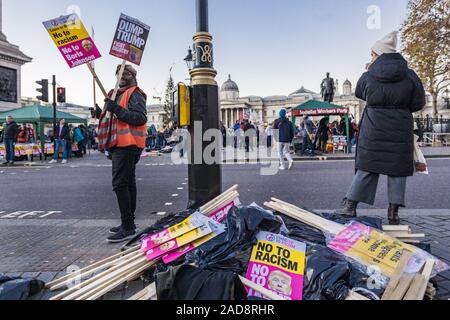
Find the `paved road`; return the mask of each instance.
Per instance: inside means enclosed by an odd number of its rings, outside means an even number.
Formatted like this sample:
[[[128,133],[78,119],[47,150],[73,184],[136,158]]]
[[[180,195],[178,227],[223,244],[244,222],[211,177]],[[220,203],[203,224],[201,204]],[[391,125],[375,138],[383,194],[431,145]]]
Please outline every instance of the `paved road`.
[[[0,272],[6,272],[27,277],[39,277],[47,282],[69,266],[84,266],[119,251],[120,246],[104,243],[109,228],[117,224],[118,211],[115,197],[111,189],[111,163],[97,155],[83,160],[77,160],[65,166],[60,165],[35,168],[0,168],[0,258]],[[337,209],[352,179],[354,171],[352,161],[296,162],[294,170],[281,172],[273,176],[261,176],[261,165],[239,165],[231,164],[223,166],[223,183],[225,188],[238,183],[240,187],[241,199],[244,204],[255,202],[261,205],[272,197],[277,197],[297,205],[313,209],[330,210]],[[449,196],[450,160],[442,159],[429,161],[431,176],[416,176],[410,179],[408,186],[408,208],[403,211],[405,223],[411,225],[414,232],[425,233],[435,255],[450,263],[450,201]],[[185,209],[187,202],[187,167],[172,165],[168,156],[142,159],[137,171],[139,190],[137,219],[140,227],[151,225],[165,213]],[[386,178],[380,180],[379,194],[374,208],[363,207],[363,214],[386,216]],[[450,296],[450,271],[437,277],[440,286],[439,297],[447,300]],[[39,296],[44,299],[49,296]]]
[[[46,219],[115,219],[118,214],[116,200],[111,188],[111,169],[106,161],[93,162],[88,160],[65,166],[53,166],[45,168],[0,168],[0,219],[12,219],[20,217],[27,219],[39,218]],[[293,170],[281,172],[273,176],[260,176],[262,165],[255,164],[239,165],[229,164],[223,166],[223,183],[225,188],[237,183],[244,203],[256,202],[260,204],[272,197],[277,197],[306,208],[326,210],[338,209],[353,176],[353,161],[319,162],[298,162]],[[169,157],[144,158],[137,171],[139,194],[137,215],[139,219],[147,219],[157,212],[171,212],[185,209],[187,202],[187,166],[171,165]],[[419,210],[418,213],[427,214],[426,210],[450,211],[450,200],[448,196],[450,189],[450,160],[430,160],[431,176],[417,175],[409,180],[407,201],[408,209]],[[375,209],[384,209],[388,205],[386,197],[387,181],[381,177]]]

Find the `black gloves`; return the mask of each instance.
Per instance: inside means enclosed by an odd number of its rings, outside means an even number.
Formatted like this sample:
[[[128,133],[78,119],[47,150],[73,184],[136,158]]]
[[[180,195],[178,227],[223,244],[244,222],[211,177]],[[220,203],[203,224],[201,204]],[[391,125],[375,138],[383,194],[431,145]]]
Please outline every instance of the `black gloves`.
[[[117,104],[117,103],[112,100],[108,98],[106,99],[105,100],[105,104],[107,111],[114,113],[119,109],[117,108],[121,108],[121,106]]]

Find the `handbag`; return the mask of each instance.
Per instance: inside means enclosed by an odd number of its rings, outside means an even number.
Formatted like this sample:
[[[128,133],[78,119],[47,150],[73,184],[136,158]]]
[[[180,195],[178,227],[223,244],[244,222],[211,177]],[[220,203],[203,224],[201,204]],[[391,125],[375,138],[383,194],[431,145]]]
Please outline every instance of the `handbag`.
[[[418,143],[419,137],[416,135],[414,135],[415,139],[414,146],[414,155],[415,171],[416,173],[428,175],[429,173],[427,162],[423,153]]]

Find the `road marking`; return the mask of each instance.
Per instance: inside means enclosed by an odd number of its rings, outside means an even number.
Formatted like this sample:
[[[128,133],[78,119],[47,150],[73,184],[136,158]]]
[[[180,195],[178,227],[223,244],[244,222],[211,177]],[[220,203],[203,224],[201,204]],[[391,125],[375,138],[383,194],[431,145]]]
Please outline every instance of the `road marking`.
[[[166,212],[158,212],[157,215],[160,216],[166,215]]]
[[[172,197],[178,197],[180,195],[176,194],[172,194]]]
[[[182,183],[182,185],[187,185],[187,183]]]
[[[164,206],[171,206],[174,204],[169,202],[164,204],[166,205]]]
[[[23,219],[31,217],[37,217],[42,219],[57,213],[62,213],[62,211],[17,211],[1,216],[0,219]],[[4,211],[0,211],[0,215],[1,214],[7,213]]]
[[[185,188],[181,187],[178,187],[177,190],[183,190]]]

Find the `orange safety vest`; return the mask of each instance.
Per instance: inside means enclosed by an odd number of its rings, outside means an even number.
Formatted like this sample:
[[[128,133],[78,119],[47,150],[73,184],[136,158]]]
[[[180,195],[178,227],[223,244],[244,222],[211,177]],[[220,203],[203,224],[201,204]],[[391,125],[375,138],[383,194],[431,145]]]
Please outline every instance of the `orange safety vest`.
[[[141,149],[144,149],[146,145],[147,129],[147,125],[145,124],[141,126],[132,126],[122,121],[118,120],[117,129],[117,147],[125,147],[136,146]],[[124,92],[119,103],[122,108],[127,109],[127,107],[131,97],[136,90],[141,90],[136,86],[130,88]]]

